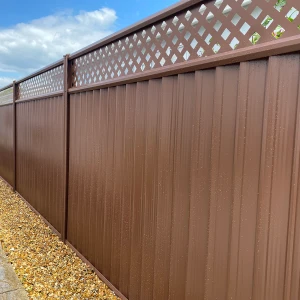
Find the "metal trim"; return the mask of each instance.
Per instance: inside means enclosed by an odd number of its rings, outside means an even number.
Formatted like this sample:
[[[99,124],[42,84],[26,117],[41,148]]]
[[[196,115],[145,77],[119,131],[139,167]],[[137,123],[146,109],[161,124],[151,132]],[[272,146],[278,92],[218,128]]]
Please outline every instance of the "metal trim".
[[[56,96],[61,96],[63,95],[63,91],[59,91],[61,92],[57,92],[45,94],[38,96],[24,99],[20,100],[16,100],[16,104],[30,101],[41,100],[47,100],[47,98],[58,97]]]

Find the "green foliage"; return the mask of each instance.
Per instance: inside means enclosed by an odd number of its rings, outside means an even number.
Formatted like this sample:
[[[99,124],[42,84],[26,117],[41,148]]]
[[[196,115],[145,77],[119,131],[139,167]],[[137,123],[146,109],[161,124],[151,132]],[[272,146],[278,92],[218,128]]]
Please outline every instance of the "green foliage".
[[[286,0],[277,0],[276,5],[275,3],[275,7],[278,11],[282,11],[281,10],[286,4]]]
[[[253,45],[257,44],[261,36],[260,37],[259,33],[256,32],[252,35],[251,40],[252,44],[255,44]]]
[[[287,15],[286,18],[291,22],[293,22],[297,16],[298,16],[299,12],[297,9],[293,8],[294,9],[291,9],[289,13],[291,15]]]
[[[285,31],[282,27],[283,26],[278,25],[272,34],[276,39],[280,38],[283,34]]]
[[[262,24],[266,29],[268,26],[273,20],[270,16],[267,16],[263,22]]]

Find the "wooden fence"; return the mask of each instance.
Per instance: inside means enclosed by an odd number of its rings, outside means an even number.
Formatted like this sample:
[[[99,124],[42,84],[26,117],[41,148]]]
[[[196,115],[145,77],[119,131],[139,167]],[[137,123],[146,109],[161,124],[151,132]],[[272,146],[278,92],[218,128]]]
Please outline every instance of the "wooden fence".
[[[300,121],[299,89],[300,71],[300,4],[299,0],[281,1],[264,0],[210,1],[191,0],[181,2],[139,23],[90,46],[0,90],[0,174],[51,227],[69,245],[73,248],[122,299],[139,300],[224,300],[295,300],[300,298],[300,199],[299,195]]]

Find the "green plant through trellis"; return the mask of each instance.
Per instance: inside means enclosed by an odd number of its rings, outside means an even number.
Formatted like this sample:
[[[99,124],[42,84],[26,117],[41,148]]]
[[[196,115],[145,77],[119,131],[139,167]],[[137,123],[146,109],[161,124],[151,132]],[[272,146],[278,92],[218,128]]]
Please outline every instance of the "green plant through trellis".
[[[286,17],[290,22],[294,22],[294,21],[297,17],[299,15],[299,11],[293,7],[288,13]],[[273,36],[277,39],[281,37],[284,34],[285,30],[281,25],[278,25],[274,31],[272,33]],[[276,5],[275,3],[274,7],[276,10],[281,11],[283,7],[287,4],[287,0],[277,0]],[[263,21],[262,24],[263,27],[267,28],[272,24],[273,20],[273,18],[268,15]],[[259,33],[255,32],[251,37],[251,40],[252,44],[257,44],[261,37]],[[299,31],[300,29],[300,25],[296,27],[298,27]]]

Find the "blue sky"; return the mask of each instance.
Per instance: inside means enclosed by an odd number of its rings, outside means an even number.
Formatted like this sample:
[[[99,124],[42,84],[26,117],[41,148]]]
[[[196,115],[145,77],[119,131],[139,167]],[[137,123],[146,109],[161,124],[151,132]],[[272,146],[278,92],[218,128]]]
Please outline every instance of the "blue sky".
[[[52,0],[50,1],[30,0],[24,1],[5,1],[1,3],[0,18],[0,86],[7,84],[13,79],[17,79],[60,58],[64,54],[73,52],[110,34],[134,23],[177,2],[173,0],[128,0],[124,1],[118,0],[111,1],[79,0]]]

